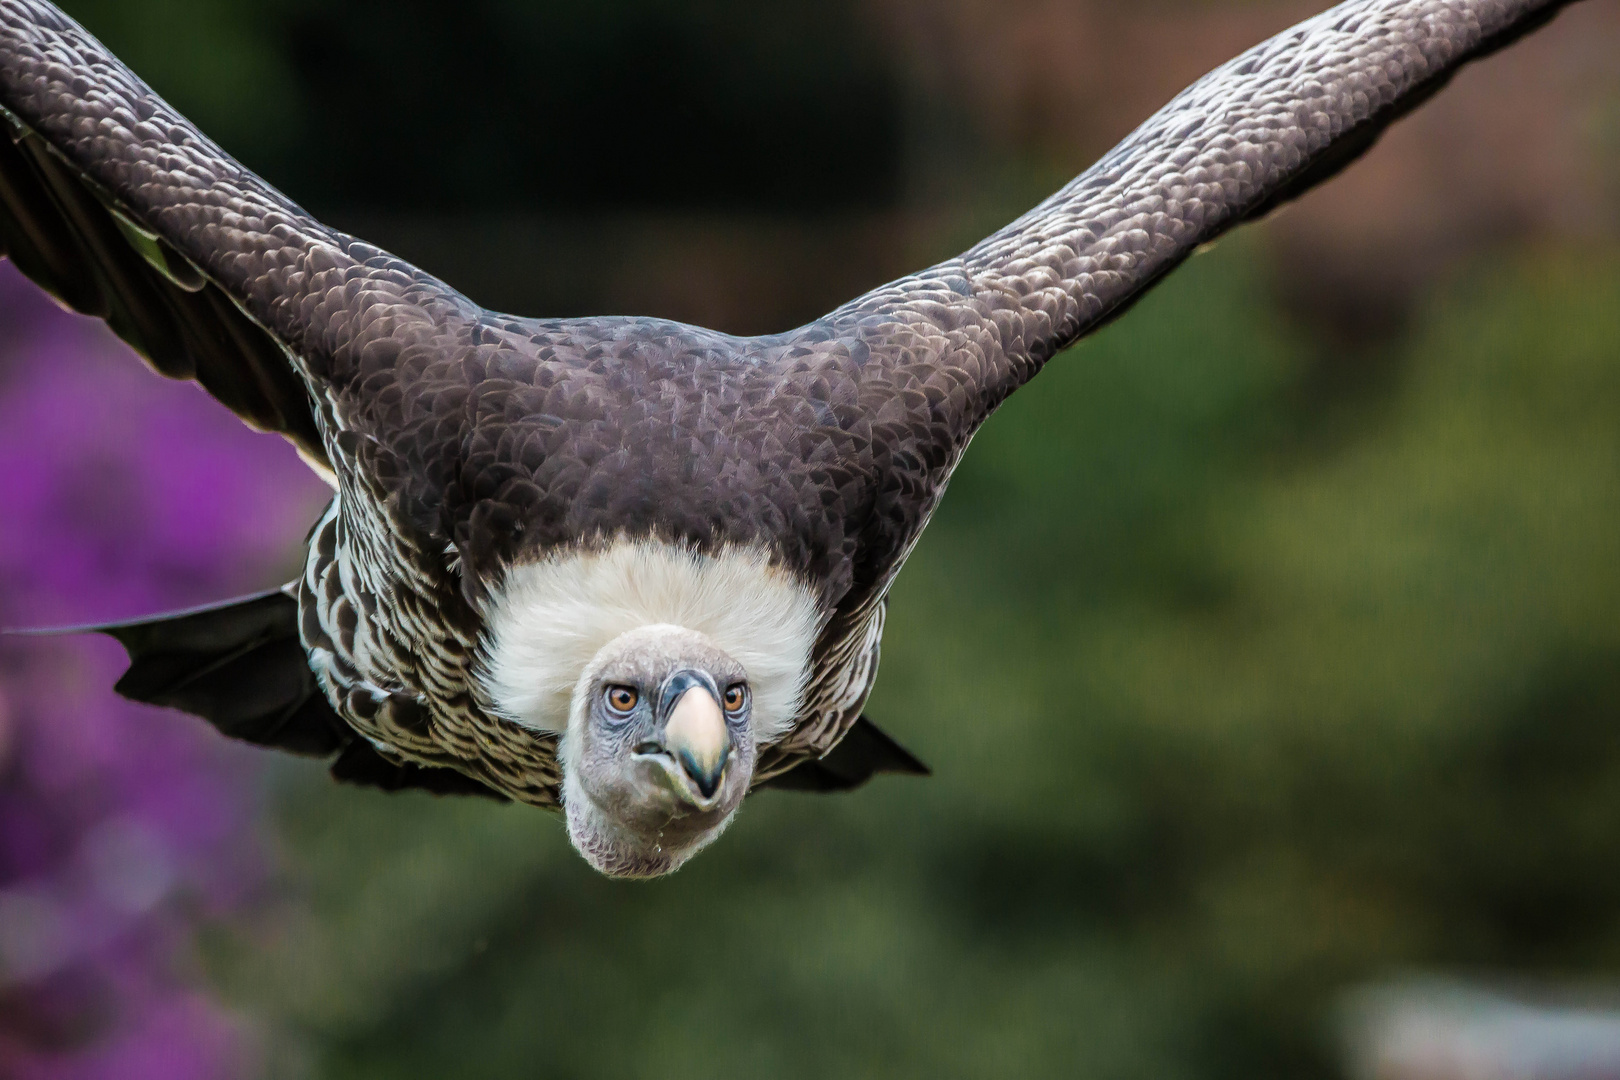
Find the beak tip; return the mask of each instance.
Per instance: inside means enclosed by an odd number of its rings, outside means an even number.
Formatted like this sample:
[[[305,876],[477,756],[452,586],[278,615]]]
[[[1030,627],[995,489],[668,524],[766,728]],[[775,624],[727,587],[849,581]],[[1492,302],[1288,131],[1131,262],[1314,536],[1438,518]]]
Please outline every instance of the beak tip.
[[[729,755],[723,755],[719,765],[711,770],[703,767],[688,754],[683,752],[680,756],[680,762],[684,771],[705,799],[712,798],[718,789],[724,773],[725,761]]]

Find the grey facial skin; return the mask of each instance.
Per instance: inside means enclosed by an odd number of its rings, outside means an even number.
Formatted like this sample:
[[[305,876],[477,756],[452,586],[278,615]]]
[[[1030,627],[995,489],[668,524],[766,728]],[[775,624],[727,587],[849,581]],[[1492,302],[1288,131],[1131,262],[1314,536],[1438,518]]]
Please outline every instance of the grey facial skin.
[[[743,667],[700,634],[673,627],[648,627],[626,634],[608,646],[593,665],[585,693],[585,712],[571,727],[568,738],[572,740],[564,780],[564,807],[573,844],[600,872],[619,877],[651,877],[673,871],[722,832],[748,791],[758,752],[749,724],[751,700]]]

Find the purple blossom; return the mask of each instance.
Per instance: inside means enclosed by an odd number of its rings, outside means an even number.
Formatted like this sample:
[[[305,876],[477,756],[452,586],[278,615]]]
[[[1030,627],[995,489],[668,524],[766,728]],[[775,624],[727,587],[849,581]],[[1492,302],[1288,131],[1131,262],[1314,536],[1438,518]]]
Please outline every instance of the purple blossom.
[[[239,1075],[251,1069],[253,1045],[249,1029],[199,988],[192,943],[199,921],[227,914],[247,902],[262,872],[255,825],[258,753],[225,740],[199,720],[123,702],[110,691],[125,662],[121,648],[101,636],[0,639],[0,1075],[27,1080],[87,1080],[95,1078],[186,1080]],[[197,388],[149,374],[98,322],[64,314],[7,263],[0,262],[0,626],[36,626],[112,620],[202,603],[273,584],[327,493],[280,438],[252,433]]]

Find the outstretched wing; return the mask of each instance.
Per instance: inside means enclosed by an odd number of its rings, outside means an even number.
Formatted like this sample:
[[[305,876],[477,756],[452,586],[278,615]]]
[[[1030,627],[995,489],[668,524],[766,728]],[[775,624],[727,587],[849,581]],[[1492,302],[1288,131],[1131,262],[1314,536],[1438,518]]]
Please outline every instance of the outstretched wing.
[[[896,368],[920,368],[954,414],[945,425],[959,446],[996,405],[1035,374],[1047,359],[1118,315],[1195,250],[1237,224],[1256,218],[1329,178],[1369,148],[1386,127],[1435,93],[1465,63],[1495,51],[1548,20],[1567,0],[1349,0],[1245,52],[1194,83],[1073,182],[961,256],[875,290],[812,325],[819,331],[886,353]]]
[[[165,376],[194,379],[251,425],[288,436],[315,465],[329,467],[317,419],[332,389],[396,357],[403,341],[442,334],[445,324],[475,318],[476,306],[439,281],[369,245],[325,227],[230,157],[155,94],[85,30],[45,0],[0,0],[0,252],[72,310],[101,317]]]
[[[1019,219],[956,258],[875,290],[777,340],[789,376],[803,379],[807,398],[846,403],[874,463],[875,491],[837,613],[814,650],[811,687],[839,686],[853,657],[864,657],[871,626],[861,613],[875,610],[917,539],[977,426],[1051,357],[1120,313],[1204,243],[1325,181],[1369,148],[1386,127],[1436,92],[1465,63],[1500,48],[1548,20],[1567,0],[1350,0],[1255,47],[1189,87],[1078,178]],[[855,719],[863,700],[834,708],[813,695],[771,768],[827,751]]]

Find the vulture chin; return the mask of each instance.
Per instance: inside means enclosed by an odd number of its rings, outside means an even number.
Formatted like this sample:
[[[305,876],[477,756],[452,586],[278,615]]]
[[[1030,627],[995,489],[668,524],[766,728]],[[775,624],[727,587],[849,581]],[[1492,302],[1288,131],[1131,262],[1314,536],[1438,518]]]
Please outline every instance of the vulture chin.
[[[751,789],[849,790],[879,772],[928,771],[862,714],[876,675],[887,593],[980,423],[1056,354],[1120,313],[1201,245],[1331,177],[1459,69],[1551,18],[1561,0],[1350,0],[1255,47],[1193,84],[1068,186],[967,252],[862,295],[804,327],[744,338],[653,318],[528,318],[488,311],[419,268],[319,222],[225,153],[47,0],[0,0],[0,253],[69,309],[102,318],[159,373],[196,382],[253,427],[283,434],[334,488],[298,581],[213,607],[98,628],[126,645],[132,664],[116,688],[128,697],[193,712],[234,738],[329,760],[337,779],[384,788],[481,795],[562,810],[575,848],[604,874],[647,877],[672,871],[724,831]]]

